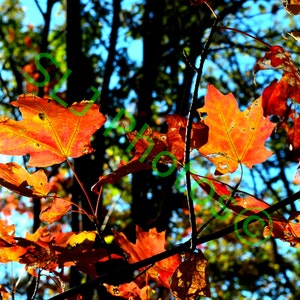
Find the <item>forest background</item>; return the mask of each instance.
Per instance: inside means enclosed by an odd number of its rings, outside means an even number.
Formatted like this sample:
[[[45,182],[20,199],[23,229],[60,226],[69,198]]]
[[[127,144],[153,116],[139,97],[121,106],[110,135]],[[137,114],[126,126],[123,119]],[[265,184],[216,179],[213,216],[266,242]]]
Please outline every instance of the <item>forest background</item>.
[[[126,150],[129,144],[125,133],[132,123],[132,115],[136,121],[136,131],[147,123],[154,131],[167,132],[165,117],[170,114],[188,115],[195,83],[196,73],[192,66],[198,66],[201,54],[216,20],[207,5],[194,6],[188,1],[119,1],[74,0],[64,1],[31,1],[40,13],[42,22],[37,25],[28,11],[23,11],[29,1],[1,1],[0,14],[0,38],[1,52],[0,93],[1,113],[17,120],[21,118],[19,110],[9,104],[25,93],[34,93],[42,98],[48,95],[70,69],[72,72],[55,93],[68,104],[91,98],[96,94],[92,86],[101,92],[96,100],[109,122],[95,134],[92,141],[95,152],[74,160],[74,167],[88,193],[92,203],[96,203],[98,195],[89,191],[102,175],[107,175],[117,169],[121,161],[129,161],[133,156]],[[232,92],[242,110],[249,106],[276,77],[280,78],[281,72],[270,70],[257,73],[254,82],[254,67],[257,60],[265,55],[266,48],[262,41],[270,45],[280,45],[289,52],[295,62],[299,62],[299,43],[287,33],[296,30],[299,17],[288,14],[280,1],[210,1],[219,21],[208,49],[195,108],[202,107],[209,82],[225,95]],[[262,243],[262,224],[251,229],[256,234],[242,238],[234,232],[199,246],[209,262],[207,269],[212,299],[297,299],[299,295],[299,251],[286,242],[271,238]],[[191,231],[183,172],[178,171],[164,177],[153,174],[153,170],[142,170],[103,187],[99,217],[105,241],[111,244],[112,229],[124,233],[134,243],[137,224],[146,233],[151,227],[160,232],[166,230],[167,249],[188,239]],[[290,148],[284,137],[273,135],[267,145],[275,154],[263,163],[244,170],[239,188],[271,204],[290,196],[298,189],[297,172],[297,160],[290,153]],[[24,226],[28,232],[35,232],[41,226],[40,213],[49,203],[35,198],[25,198],[1,188],[1,219],[10,224],[15,224],[17,236],[25,236]],[[52,273],[40,276],[40,285],[36,277],[25,274],[20,278],[20,272],[15,264],[6,264],[0,277],[3,297],[10,293],[16,299],[30,299],[34,294],[37,300],[48,298],[58,292],[56,278]],[[89,212],[90,206],[66,163],[46,168],[48,177],[61,194],[72,195],[72,201]],[[69,212],[61,220],[63,230],[77,232],[95,229],[95,225],[84,215]],[[195,201],[194,211],[198,228],[210,219],[212,210],[218,211],[220,205],[214,200],[202,204]],[[57,60],[57,66],[49,58],[41,61],[50,75],[50,81],[41,87],[29,82],[26,73],[38,82],[44,81],[33,59],[42,52]],[[216,167],[197,153],[191,152],[192,169],[203,176],[213,175]],[[71,267],[66,289],[77,286],[91,278]],[[210,234],[229,225],[235,220],[233,216],[212,221],[203,233]],[[84,299],[115,299],[102,285],[84,295]],[[169,299],[170,290],[160,286],[151,286],[155,292],[150,299]],[[123,108],[129,112],[116,126],[108,125]],[[241,173],[222,176],[222,182],[239,183]],[[288,217],[297,207],[296,202],[282,209],[282,213]],[[196,199],[203,199],[207,195],[198,187],[193,191]],[[13,160],[26,165],[29,158],[25,156]],[[221,26],[243,31],[249,35],[228,29],[219,30]],[[1,163],[9,162],[10,157],[1,155]],[[178,187],[178,177],[183,178]],[[28,168],[32,173],[36,168]]]

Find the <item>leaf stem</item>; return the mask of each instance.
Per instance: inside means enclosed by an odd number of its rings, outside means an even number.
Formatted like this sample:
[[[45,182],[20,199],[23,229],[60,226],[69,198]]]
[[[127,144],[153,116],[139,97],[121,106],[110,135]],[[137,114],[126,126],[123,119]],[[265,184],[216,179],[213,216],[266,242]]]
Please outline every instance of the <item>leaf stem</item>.
[[[67,158],[67,162],[74,175],[74,176],[76,179],[87,200],[91,210],[93,218],[93,221],[96,222],[97,218],[96,219],[95,211],[92,205],[92,203],[88,194],[81,181],[77,175],[77,174],[74,168],[73,167],[72,163]]]
[[[238,182],[237,183],[232,190],[231,194],[223,207],[221,207],[217,213],[217,214],[210,217],[208,221],[207,221],[201,226],[197,232],[197,236],[199,236],[201,232],[203,232],[206,227],[215,219],[217,215],[221,215],[225,210],[227,207],[231,202],[235,195],[238,190],[238,188],[242,180],[243,174],[243,167],[241,163],[240,162],[241,171],[241,175]],[[223,182],[222,183],[223,185]]]
[[[250,34],[238,29],[224,26],[219,27],[220,30],[230,30],[235,32],[238,33],[242,34],[249,37],[258,42],[264,45],[269,48],[271,47],[271,45],[256,37]]]

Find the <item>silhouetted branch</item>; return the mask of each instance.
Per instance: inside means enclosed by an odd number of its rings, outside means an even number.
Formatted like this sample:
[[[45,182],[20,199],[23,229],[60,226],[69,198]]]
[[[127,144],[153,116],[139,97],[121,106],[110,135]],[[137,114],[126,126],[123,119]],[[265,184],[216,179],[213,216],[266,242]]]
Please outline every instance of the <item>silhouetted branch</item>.
[[[129,274],[129,273],[144,267],[146,267],[171,256],[188,251],[190,251],[191,240],[188,241],[163,252],[148,258],[132,264],[127,265],[124,267],[119,268],[111,272],[108,272],[92,280],[58,295],[51,298],[48,300],[62,300],[74,295],[82,293],[87,289],[93,288],[98,285],[107,282],[116,278],[116,277],[121,279],[120,274]],[[271,214],[280,209],[292,203],[300,198],[300,190],[291,196],[271,206],[264,210],[250,216],[242,220],[214,233],[201,237],[197,238],[196,243],[198,245],[220,238],[233,232],[243,228],[245,224],[248,226],[253,223],[266,216],[266,214]],[[119,282],[119,284],[124,283],[125,282]],[[124,278],[125,281],[127,278]]]

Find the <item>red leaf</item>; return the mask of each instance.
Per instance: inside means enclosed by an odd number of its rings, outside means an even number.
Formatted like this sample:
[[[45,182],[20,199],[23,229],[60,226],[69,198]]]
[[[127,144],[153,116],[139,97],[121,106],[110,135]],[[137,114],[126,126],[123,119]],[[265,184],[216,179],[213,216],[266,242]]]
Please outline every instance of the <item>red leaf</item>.
[[[271,133],[275,125],[267,119],[263,117],[263,112],[260,98],[255,101],[242,113],[239,109],[236,100],[232,94],[224,95],[219,92],[213,85],[209,85],[207,94],[205,98],[205,104],[203,108],[198,109],[199,114],[206,113],[209,115],[205,118],[205,123],[209,128],[208,143],[198,149],[200,153],[215,164],[217,172],[224,174],[229,172],[234,173],[240,164],[245,164],[249,169],[255,164],[261,163],[273,154],[264,147],[264,143]]]
[[[298,161],[300,157],[300,120],[299,116],[297,112],[291,109],[288,120],[290,122],[286,122],[282,123],[281,127],[286,131],[287,135],[287,142],[289,146],[290,150],[287,154],[287,158],[293,161]]]
[[[290,243],[291,246],[296,247],[300,246],[300,212],[296,211],[291,213],[289,219],[284,222],[274,222],[272,230],[271,231],[271,226],[267,226],[264,231],[264,236],[270,235],[276,238],[279,238],[285,241]]]
[[[64,161],[69,157],[75,158],[93,152],[90,143],[90,136],[105,123],[105,118],[99,111],[99,107],[94,103],[83,116],[75,114],[74,111],[81,112],[89,102],[83,101],[79,103],[74,103],[70,108],[65,108],[59,105],[53,100],[43,99],[31,94],[19,96],[18,100],[12,103],[14,106],[19,107],[24,119],[20,121],[15,121],[5,117],[1,119],[0,136],[0,153],[10,155],[30,155],[29,166],[45,167],[51,165],[60,163]]]
[[[152,163],[154,161],[166,164],[171,163],[173,167],[177,165],[177,160],[181,162],[183,161],[185,148],[185,134],[187,121],[186,118],[178,115],[169,115],[165,118],[168,125],[168,132],[165,134],[154,131],[149,127],[144,130],[142,134],[136,131],[131,132],[127,134],[130,144],[129,149],[134,147],[133,158],[127,163],[122,161],[117,170],[108,175],[99,177],[99,181],[92,187],[92,191],[99,193],[99,186],[100,186],[106,183],[115,183],[123,177],[129,174],[143,170],[155,169]],[[191,148],[199,148],[207,142],[208,134],[208,127],[201,121],[197,123],[193,123],[191,138]],[[165,151],[166,155],[160,155],[164,153]]]
[[[250,195],[245,194],[237,190],[233,198],[232,195],[232,189],[227,185],[223,183],[207,179],[208,178],[200,178],[199,176],[192,174],[193,178],[197,181],[198,185],[209,195],[209,197],[219,202],[223,207],[226,203],[226,207],[236,213],[245,216],[250,216],[268,208],[270,205],[265,202]],[[273,237],[278,238],[290,243],[293,246],[298,246],[300,243],[300,224],[298,224],[300,219],[299,212],[292,213],[288,221],[284,216],[278,212],[275,212],[271,214],[266,213],[261,219],[268,223],[263,232],[264,237]]]
[[[99,177],[99,181],[95,184],[93,185],[92,190],[94,192],[98,193],[99,191],[99,187],[104,184],[107,183],[114,183],[118,181],[125,176],[131,173],[137,172],[143,170],[148,170],[152,169],[152,168],[151,164],[144,163],[140,162],[140,158],[138,155],[137,157],[133,157],[130,162],[127,163],[122,161],[119,166],[117,170],[107,175]]]
[[[141,134],[136,131],[131,132],[127,134],[127,136],[130,142],[130,148],[134,148],[133,154],[133,158],[127,163],[122,161],[119,166],[118,169],[108,175],[99,177],[99,181],[92,187],[92,192],[98,193],[100,186],[106,183],[114,183],[118,181],[123,177],[131,173],[134,173],[143,170],[149,170],[153,168],[151,163],[154,158],[163,151],[166,150],[166,135],[158,132],[152,131],[151,127],[147,127],[145,131]]]
[[[267,87],[264,90],[262,96],[262,106],[264,111],[264,115],[265,117],[269,115],[277,115],[281,117],[285,116],[287,112],[288,109],[286,99],[287,101],[289,90],[290,90],[290,86],[287,81],[282,79],[279,83],[277,79],[276,79]]]
[[[283,76],[279,82],[276,80],[271,83],[265,90],[262,95],[263,101],[264,115],[278,115],[282,117],[286,114],[286,102],[288,98],[296,101],[300,104],[300,75],[297,68],[294,64],[288,52],[285,52],[283,48],[279,46],[271,46],[263,58],[258,59],[254,68],[255,75],[259,70],[272,69],[281,69],[283,72]]]
[[[176,115],[169,115],[165,118],[168,125],[167,140],[167,149],[176,157],[178,161],[183,162],[184,157],[185,145],[185,136],[186,132],[187,120],[185,117],[181,116],[174,114]],[[197,123],[193,122],[191,136],[191,140],[190,147],[196,149],[201,147],[207,143],[208,137],[208,127],[201,121]]]
[[[202,178],[194,174],[191,174],[201,188],[208,194],[210,198],[215,200],[223,206],[226,204],[226,207],[231,210],[237,214],[243,213],[244,216],[248,216],[252,215],[269,207],[270,205],[265,202],[250,195],[243,193],[237,190],[232,198],[232,189],[227,184],[210,179],[206,178]],[[273,215],[276,216],[281,220],[284,221],[285,219],[276,213]]]

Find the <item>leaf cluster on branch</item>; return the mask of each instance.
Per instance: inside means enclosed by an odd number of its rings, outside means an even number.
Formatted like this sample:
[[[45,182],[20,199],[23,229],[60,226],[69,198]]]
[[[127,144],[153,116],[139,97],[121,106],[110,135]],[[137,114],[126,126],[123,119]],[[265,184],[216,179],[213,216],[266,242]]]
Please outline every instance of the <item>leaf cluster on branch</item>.
[[[273,205],[264,200],[240,188],[244,172],[268,160],[274,153],[266,147],[267,141],[276,134],[281,134],[290,147],[289,160],[298,161],[300,148],[298,140],[300,132],[297,109],[299,101],[299,71],[288,53],[280,46],[268,46],[266,54],[258,59],[254,67],[254,73],[269,68],[283,71],[281,80],[275,80],[265,88],[261,96],[241,112],[233,94],[223,95],[213,84],[208,84],[203,106],[196,110],[192,102],[189,118],[174,113],[165,116],[167,132],[158,132],[145,123],[140,131],[131,130],[126,134],[129,144],[126,150],[133,157],[127,162],[121,161],[117,169],[103,176],[92,186],[85,187],[79,177],[86,174],[77,174],[74,167],[77,158],[95,153],[91,143],[94,134],[106,125],[106,118],[94,101],[84,101],[65,107],[49,97],[39,97],[33,94],[21,95],[11,104],[19,109],[23,119],[17,121],[5,116],[0,116],[0,154],[12,156],[30,156],[26,168],[14,162],[0,163],[0,184],[20,196],[38,199],[42,204],[42,210],[39,217],[41,225],[33,234],[28,233],[23,237],[17,235],[15,225],[0,220],[0,262],[5,264],[11,262],[23,264],[27,272],[38,279],[45,271],[55,283],[59,294],[51,299],[66,299],[78,294],[77,300],[84,296],[85,289],[103,285],[110,294],[127,299],[155,299],[155,287],[162,287],[170,290],[175,299],[195,299],[199,296],[211,296],[203,244],[226,236],[234,231],[241,243],[254,239],[259,244],[271,239],[279,239],[293,247],[300,246],[300,211],[293,211],[289,216],[277,211],[299,199],[299,192]],[[187,182],[192,178],[193,186],[187,184],[187,193],[190,198],[187,214],[190,218],[191,240],[169,247],[165,231],[160,232],[155,228],[145,231],[139,226],[135,227],[136,239],[134,243],[123,233],[112,229],[109,235],[104,233],[105,221],[99,219],[99,212],[102,208],[103,187],[107,184],[117,184],[124,176],[151,169],[154,175],[163,178],[180,171],[185,173]],[[90,209],[85,209],[79,204],[72,201],[72,196],[63,192],[59,185],[64,179],[49,173],[49,167],[56,167],[63,164],[67,165],[81,188]],[[63,220],[70,212],[86,215],[96,229],[77,232],[63,230]],[[75,288],[64,291],[65,269],[69,267],[74,267],[93,279]],[[202,175],[191,167],[189,155],[192,151],[214,166],[215,171],[208,175]],[[217,20],[214,24],[205,49],[202,54],[199,69],[191,64],[197,75],[194,97],[197,92],[202,73],[202,68],[210,45],[210,39],[218,28]],[[196,225],[195,205],[204,206],[211,202],[210,219]],[[223,229],[204,235],[204,231],[214,220],[225,221]],[[249,230],[251,224],[259,221],[263,228],[258,237]],[[208,196],[204,199],[198,199],[193,192],[194,187],[200,187]],[[237,182],[227,182],[229,174],[240,174]],[[213,11],[207,1],[191,1],[192,6],[205,4]],[[96,204],[90,199],[88,189],[98,195]],[[23,70],[32,75],[36,72],[28,66]],[[6,296],[7,290],[1,286],[0,293]],[[218,203],[219,211],[214,210],[213,202]],[[198,112],[198,122],[193,116],[194,111]],[[275,115],[279,118],[276,123],[270,117]],[[33,91],[38,91],[31,85],[27,86]],[[37,168],[32,173],[28,168]]]

